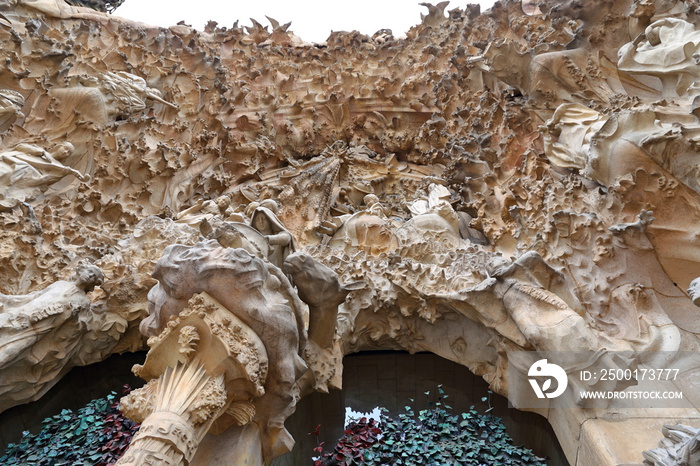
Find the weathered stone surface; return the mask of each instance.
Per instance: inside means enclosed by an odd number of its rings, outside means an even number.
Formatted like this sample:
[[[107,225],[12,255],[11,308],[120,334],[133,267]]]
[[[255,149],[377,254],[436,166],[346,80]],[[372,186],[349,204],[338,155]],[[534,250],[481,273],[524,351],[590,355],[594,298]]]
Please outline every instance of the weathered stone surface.
[[[205,398],[201,409],[155,417],[191,433],[170,459],[236,464],[235,454],[266,462],[290,446],[282,425],[300,395],[341,386],[343,354],[372,349],[430,351],[464,365],[485,378],[497,392],[508,396],[507,351],[664,351],[668,354],[700,350],[698,310],[685,290],[700,273],[700,197],[696,69],[700,5],[696,1],[500,2],[482,15],[477,8],[447,10],[445,1],[435,6],[401,39],[384,30],[371,37],[355,32],[333,32],[325,44],[304,44],[285,23],[222,28],[211,22],[202,33],[183,25],[160,29],[55,0],[22,0],[0,6],[0,190],[0,294],[29,296],[64,278],[66,268],[88,258],[104,272],[104,283],[91,294],[90,312],[120,319],[119,330],[101,328],[115,343],[94,355],[145,348],[143,333],[154,338],[144,376],[154,381],[129,413],[145,418],[151,413],[158,386]],[[662,421],[648,411],[630,412],[617,430],[601,411],[545,409],[572,464],[586,464],[581,454],[604,462],[637,461],[656,444],[613,445],[614,433],[660,432]],[[209,338],[242,338],[278,377],[269,378],[224,352],[198,352],[198,345]],[[215,322],[240,319],[246,326],[216,334],[218,326],[195,312],[197,297],[214,300]],[[130,456],[132,463],[160,453],[142,445],[163,442],[144,432],[139,443],[144,456]],[[694,399],[674,416],[690,424],[700,417]],[[38,327],[23,351],[49,343]],[[224,438],[237,439],[250,450],[223,448]],[[93,360],[65,355],[61,368]],[[59,159],[46,152],[60,146],[72,151]],[[232,365],[221,371],[214,353]],[[692,378],[678,383],[697,390]],[[218,440],[204,434],[222,431]]]

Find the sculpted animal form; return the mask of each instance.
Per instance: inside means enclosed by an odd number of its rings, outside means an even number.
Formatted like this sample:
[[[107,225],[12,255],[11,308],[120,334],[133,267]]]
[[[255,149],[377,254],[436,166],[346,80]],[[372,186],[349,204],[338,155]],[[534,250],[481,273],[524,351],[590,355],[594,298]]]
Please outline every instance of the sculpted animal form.
[[[362,282],[355,282],[345,285],[340,284],[337,274],[333,270],[317,261],[306,253],[297,252],[288,256],[284,263],[283,270],[292,277],[292,281],[297,288],[299,297],[309,306],[309,340],[314,342],[322,348],[330,348],[332,344],[335,333],[338,311],[338,306],[342,304],[350,291],[358,289],[363,286]]]

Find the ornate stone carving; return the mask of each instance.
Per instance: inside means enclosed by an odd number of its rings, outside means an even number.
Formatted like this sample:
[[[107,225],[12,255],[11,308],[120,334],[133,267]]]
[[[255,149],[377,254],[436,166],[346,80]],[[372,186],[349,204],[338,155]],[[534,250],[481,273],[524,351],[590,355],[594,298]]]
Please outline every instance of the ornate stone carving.
[[[99,361],[109,354],[126,328],[126,321],[112,314],[97,312],[87,294],[103,282],[103,273],[94,265],[78,265],[69,281],[57,281],[46,288],[26,295],[0,295],[0,412],[13,406],[35,400],[45,393],[72,367],[90,364]]]
[[[191,362],[193,353],[206,360],[205,364],[215,368],[226,362],[226,355],[217,357],[199,349],[200,335],[195,335],[191,327],[180,323],[188,316],[196,312],[196,303],[189,299],[197,293],[206,293],[215,303],[219,315],[232,314],[246,326],[230,324],[230,317],[218,317],[229,321],[226,327],[211,324],[206,331],[229,346],[229,352],[242,360],[247,376],[259,388],[240,393],[236,383],[226,388],[237,401],[248,401],[259,398],[254,404],[256,411],[255,421],[261,431],[265,458],[272,458],[290,447],[291,437],[284,427],[284,421],[294,410],[295,402],[293,387],[307,368],[300,354],[306,341],[307,309],[299,299],[282,271],[266,259],[253,256],[245,250],[221,247],[217,241],[210,240],[191,247],[176,245],[169,246],[155,268],[154,275],[160,282],[148,293],[151,304],[150,315],[141,325],[142,332],[152,337],[149,343],[154,359],[160,350],[157,342],[166,340],[178,329],[179,354]],[[160,365],[145,372],[149,363],[137,372],[144,378],[159,376],[163,369]],[[261,348],[246,356],[237,346],[258,344]],[[255,362],[261,369],[253,370],[244,366]]]
[[[15,122],[17,118],[25,117],[21,110],[25,103],[24,97],[18,92],[7,89],[0,90],[0,134],[9,128],[9,126]]]
[[[84,182],[91,178],[61,163],[71,154],[74,148],[71,143],[61,143],[51,154],[34,145],[26,144],[19,144],[11,149],[0,152],[0,204],[0,209],[4,210],[14,207],[19,203],[32,200],[48,189],[50,185],[71,174]]]
[[[674,18],[665,18],[654,22],[650,25],[632,42],[621,47],[619,51],[618,68],[623,71],[638,74],[654,76],[661,80],[663,95],[671,97],[687,94],[694,96],[700,92],[694,84],[696,77],[695,69],[700,59],[700,32],[695,30],[694,25],[682,19]]]
[[[157,401],[192,393],[191,410],[171,410],[157,422],[177,426],[182,436],[144,434],[138,441],[142,455],[213,464],[238,464],[229,444],[256,453],[250,461],[262,464],[291,445],[282,425],[301,395],[342,385],[342,355],[367,349],[430,351],[469,367],[499,393],[512,397],[506,368],[509,350],[543,351],[586,348],[602,359],[609,350],[682,352],[700,349],[695,291],[684,292],[700,271],[700,185],[697,174],[698,130],[694,56],[699,22],[697,1],[501,1],[482,14],[477,7],[447,9],[447,4],[429,5],[421,21],[402,38],[384,29],[371,36],[355,32],[333,32],[323,46],[302,43],[284,21],[223,28],[212,22],[201,32],[182,24],[166,28],[151,27],[58,0],[25,0],[0,4],[0,154],[15,155],[27,146],[52,174],[31,166],[33,188],[5,184],[9,203],[0,213],[0,293],[25,296],[48,288],[78,257],[90,259],[104,271],[105,282],[91,293],[93,315],[117,316],[121,325],[98,325],[88,332],[90,345],[120,339],[112,349],[101,348],[93,355],[144,348],[139,325],[152,339],[151,354],[168,353],[162,366],[150,355],[142,374],[151,380],[129,409],[146,420]],[[640,410],[612,428],[594,408],[546,411],[569,458],[591,458],[591,464],[639,463],[654,443],[637,433],[658,431],[663,421]],[[257,340],[263,345],[245,362],[222,349]],[[203,349],[215,341],[231,375],[223,378]],[[50,161],[42,149],[72,143],[72,154],[58,164]],[[667,412],[680,420],[699,417],[695,407]],[[608,361],[611,367],[634,363],[633,357]],[[167,453],[151,447],[166,442],[178,446]],[[268,360],[267,373],[246,363]],[[90,180],[77,183],[66,167]],[[224,321],[240,319],[240,331]],[[678,384],[697,386],[690,376]]]
[[[268,245],[267,259],[277,267],[281,267],[288,255],[295,251],[294,240],[290,232],[284,226],[276,215],[277,207],[276,203],[267,203],[267,206],[261,205],[254,210],[251,217],[251,226],[264,236],[265,240]]]
[[[143,464],[151,458],[157,458],[165,464],[190,464],[204,435],[211,430],[219,433],[232,424],[245,425],[253,421],[256,415],[255,400],[265,394],[264,386],[268,378],[269,362],[265,345],[251,328],[207,293],[195,294],[188,302],[187,308],[172,318],[164,331],[149,340],[150,351],[144,365],[135,367],[135,373],[151,381],[146,386],[133,392],[122,401],[122,411],[142,424],[128,451],[117,464]],[[274,365],[272,375],[279,375]],[[266,419],[256,421],[265,425]]]
[[[347,285],[341,285],[336,274],[333,270],[317,261],[312,257],[303,253],[294,253],[286,258],[282,269],[290,276],[302,301],[309,305],[309,319],[308,338],[322,349],[330,349],[336,333],[338,306],[343,303],[349,292],[362,286],[362,282],[357,282]]]
[[[692,427],[680,424],[674,425],[664,425],[662,431],[665,438],[659,442],[659,448],[642,452],[645,459],[644,464],[657,466],[691,465],[700,462],[700,430]]]

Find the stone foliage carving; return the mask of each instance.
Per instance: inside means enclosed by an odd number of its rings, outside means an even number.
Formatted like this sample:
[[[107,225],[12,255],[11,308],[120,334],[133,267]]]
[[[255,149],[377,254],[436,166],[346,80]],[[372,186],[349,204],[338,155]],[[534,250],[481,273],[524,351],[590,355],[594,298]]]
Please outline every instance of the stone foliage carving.
[[[48,288],[76,258],[87,258],[104,270],[104,283],[92,293],[92,308],[125,321],[112,352],[145,348],[139,327],[153,339],[152,354],[174,347],[168,365],[144,369],[150,385],[129,409],[145,419],[158,399],[173,399],[158,390],[193,387],[200,408],[161,419],[178,427],[177,442],[144,433],[140,445],[173,441],[179,458],[236,464],[226,440],[250,442],[260,464],[290,446],[281,423],[293,411],[297,395],[341,386],[343,354],[372,349],[430,351],[464,365],[485,378],[496,392],[509,396],[507,351],[564,349],[697,351],[700,347],[695,291],[685,292],[700,269],[700,200],[697,164],[696,45],[698,1],[533,2],[504,0],[487,12],[429,4],[422,21],[401,38],[383,29],[371,37],[355,31],[332,33],[324,45],[304,44],[283,21],[222,28],[212,21],[201,33],[183,24],[166,28],[151,27],[57,0],[24,0],[0,5],[0,156],[25,157],[27,187],[6,190],[7,204],[0,213],[0,294],[25,296]],[[567,415],[546,411],[571,461],[584,453],[612,455],[611,464],[642,462],[641,452],[654,446],[633,432],[660,428],[661,421],[639,411],[614,431],[630,441],[616,446],[595,410],[571,410]],[[210,333],[225,343],[227,332],[216,334],[213,316],[235,315],[249,330],[228,332],[261,343],[269,366],[261,394],[249,387],[236,390],[200,355]],[[71,143],[72,154],[53,163],[44,152]],[[257,371],[232,358],[237,381]],[[0,169],[11,177],[17,165],[9,159]],[[694,408],[672,413],[680,418],[699,416]],[[188,313],[203,306],[213,312]],[[194,454],[189,440],[202,445]]]
[[[659,448],[642,452],[645,459],[644,464],[658,466],[691,465],[700,462],[700,431],[692,427],[680,424],[674,425],[664,425],[662,431],[665,438],[659,442]]]
[[[166,248],[153,273],[158,282],[149,293],[149,316],[141,322],[141,330],[149,339],[150,350],[145,365],[135,369],[136,374],[152,381],[124,401],[123,412],[144,425],[122,463],[135,465],[152,457],[159,457],[163,461],[191,461],[200,442],[210,428],[222,430],[233,423],[239,426],[254,425],[259,430],[261,455],[267,461],[290,449],[293,442],[283,423],[294,410],[297,397],[311,388],[327,391],[329,383],[337,383],[341,354],[336,332],[338,309],[352,289],[358,289],[362,283],[342,286],[334,271],[304,253],[293,253],[293,238],[275,215],[276,205],[265,201],[251,213],[251,225],[230,223],[212,217],[211,221],[229,233],[193,246],[171,245]],[[163,446],[168,444],[168,435],[161,435],[173,415],[183,424],[184,445],[175,452],[164,453]],[[207,397],[205,388],[212,384],[221,387],[223,399],[216,409],[205,411],[208,402],[194,402],[183,412],[177,396],[193,400]],[[293,284],[276,264],[281,261]],[[238,248],[245,242],[250,246],[263,242],[261,247]],[[213,339],[222,348],[204,346]],[[230,367],[223,378],[217,379],[223,367]],[[244,449],[240,455],[252,454]]]
[[[14,123],[18,117],[24,117],[21,110],[25,103],[23,95],[18,92],[6,89],[0,90],[0,134],[5,131],[8,127]]]
[[[168,464],[188,464],[193,460],[199,444],[208,431],[221,432],[233,424],[243,426],[250,423],[261,414],[253,401],[265,395],[265,387],[268,376],[279,376],[275,362],[271,373],[265,345],[251,328],[207,293],[195,294],[188,302],[187,308],[172,319],[164,331],[149,340],[150,351],[144,365],[135,367],[135,373],[151,381],[146,386],[133,392],[122,400],[122,411],[142,424],[128,451],[117,464],[143,464],[153,457]],[[256,422],[265,426],[265,435],[269,435],[265,416]]]

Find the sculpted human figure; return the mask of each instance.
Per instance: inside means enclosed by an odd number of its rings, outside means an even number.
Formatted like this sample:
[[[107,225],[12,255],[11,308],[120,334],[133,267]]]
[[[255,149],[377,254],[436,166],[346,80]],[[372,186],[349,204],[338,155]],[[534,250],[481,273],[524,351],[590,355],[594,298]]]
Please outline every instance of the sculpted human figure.
[[[649,173],[668,172],[693,189],[700,192],[700,165],[697,161],[698,157],[697,142],[700,137],[700,126],[696,124],[686,124],[675,121],[674,115],[650,111],[624,111],[609,117],[579,104],[561,104],[542,128],[545,155],[556,166],[578,170],[581,175],[607,186],[614,184],[618,178],[644,170]]]
[[[377,196],[373,194],[367,194],[363,200],[366,207],[365,211],[371,215],[373,215],[381,217],[386,218],[386,215],[384,207]]]
[[[691,282],[687,291],[688,295],[691,300],[696,306],[700,306],[700,276]]]
[[[16,0],[21,4],[25,6],[36,10],[49,16],[65,19],[73,18],[80,19],[88,19],[97,21],[106,22],[109,17],[103,13],[99,13],[90,8],[79,6],[72,6],[62,0]]]
[[[410,203],[408,207],[413,217],[428,213],[433,210],[436,211],[445,203],[449,204],[450,193],[448,189],[441,185],[431,183],[428,188],[427,194],[423,191],[418,194],[416,200]]]
[[[548,159],[556,166],[582,170],[587,165],[593,136],[600,130],[608,118],[601,113],[579,104],[574,103],[570,104],[563,104],[558,107],[543,129],[544,149]]]
[[[230,207],[230,199],[226,196],[220,196],[215,199],[201,200],[190,207],[178,213],[175,221],[179,223],[184,223],[194,227],[198,227],[205,221],[211,224],[213,219],[218,218],[224,218],[229,212],[233,213]]]
[[[102,74],[102,85],[108,92],[108,94],[112,94],[126,112],[130,113],[141,110],[146,109],[146,100],[151,99],[163,104],[172,108],[178,108],[175,105],[164,100],[159,90],[149,87],[144,79],[136,75],[129,73],[128,72],[107,72]]]
[[[537,252],[530,251],[511,262],[504,258],[495,258],[489,266],[489,278],[484,284],[495,293],[529,344],[540,350],[549,351],[576,351],[595,350],[599,348],[597,337],[586,322],[582,315],[583,311],[575,298],[571,294],[563,276],[548,265]]]
[[[365,209],[352,215],[346,214],[337,218],[339,225],[329,244],[335,247],[343,248],[347,250],[358,249],[365,250],[370,254],[375,255],[395,249],[398,245],[396,236],[393,232],[391,221],[386,215],[384,207],[375,194],[368,194],[363,197]]]
[[[67,176],[72,175],[83,181],[89,180],[89,176],[82,174],[76,170],[67,166],[62,163],[72,152],[74,148],[71,143],[65,142],[58,145],[53,152],[49,153],[35,145],[27,144],[19,144],[11,149],[0,152],[0,210],[4,210],[14,207],[19,203],[32,200],[47,190],[49,186]]]
[[[413,217],[403,225],[396,230],[396,234],[400,241],[407,245],[417,238],[421,238],[429,236],[437,239],[441,242],[450,246],[457,247],[461,241],[459,230],[459,218],[449,202],[450,196],[449,190],[443,186],[431,182],[427,195],[423,195],[409,205],[409,209]]]
[[[284,226],[277,216],[277,204],[273,201],[267,200],[262,202],[260,206],[255,209],[251,217],[251,226],[265,236],[269,245],[268,260],[278,267],[282,267],[284,261],[287,256],[295,251],[294,239],[292,235]]]
[[[591,325],[583,307],[571,291],[572,287],[567,282],[564,276],[549,266],[537,252],[529,251],[512,262],[498,257],[489,265],[489,278],[482,284],[495,293],[527,341],[537,349],[547,351],[597,351],[603,346],[612,351],[641,351],[648,350],[677,351],[679,339],[678,330],[661,310],[652,294],[640,284],[626,284],[618,286],[611,292],[607,316],[597,316],[596,329]]]
[[[51,128],[51,133],[60,135],[74,131],[79,120],[87,120],[97,125],[103,125],[117,117],[124,117],[146,109],[148,100],[153,100],[173,108],[178,107],[163,99],[159,90],[149,87],[143,78],[127,72],[106,72],[96,75],[78,76],[74,78],[72,84],[67,87],[52,87],[48,92],[49,96],[58,101],[62,117],[61,121]]]
[[[478,305],[486,300],[496,301],[494,309],[502,307],[515,324],[524,341],[512,337],[507,326],[503,326],[506,335],[522,348],[558,352],[562,358],[557,363],[567,370],[573,367],[591,367],[612,369],[633,367],[637,362],[607,351],[623,351],[632,349],[628,342],[612,338],[593,328],[586,316],[585,310],[571,291],[571,287],[564,275],[553,268],[536,251],[530,251],[512,261],[496,256],[487,266],[488,278],[472,290],[474,296],[467,301]],[[613,381],[599,381],[594,384],[599,389],[621,388],[627,384]],[[583,408],[589,404],[586,400],[578,398],[574,401]],[[498,312],[486,317],[492,321],[499,320]],[[587,384],[571,379],[571,384],[583,386]],[[489,294],[483,295],[484,290]]]
[[[484,53],[483,57],[488,65],[484,69],[489,74],[518,89],[524,94],[543,102],[560,103],[583,99],[607,103],[611,95],[622,90],[615,66],[604,57],[593,55],[584,48],[537,53],[528,53],[520,50],[517,42],[507,39],[499,39],[489,44]],[[590,73],[591,64],[604,72]],[[574,96],[580,96],[577,100]]]
[[[57,281],[46,288],[26,295],[0,295],[0,412],[12,406],[37,399],[56,383],[61,376],[75,364],[74,357],[82,358],[78,353],[88,353],[91,349],[82,347],[91,343],[82,339],[95,322],[91,315],[91,302],[87,293],[103,282],[103,273],[94,265],[79,265],[69,281]]]

